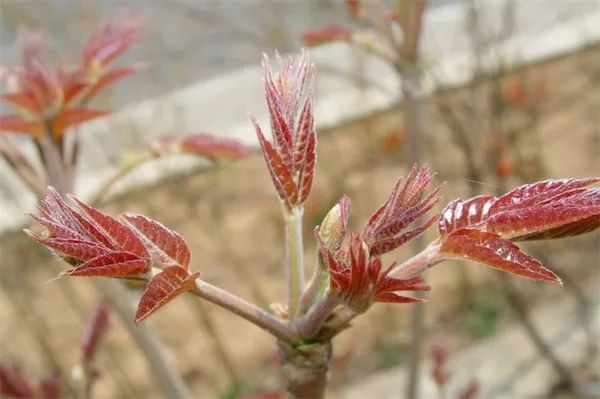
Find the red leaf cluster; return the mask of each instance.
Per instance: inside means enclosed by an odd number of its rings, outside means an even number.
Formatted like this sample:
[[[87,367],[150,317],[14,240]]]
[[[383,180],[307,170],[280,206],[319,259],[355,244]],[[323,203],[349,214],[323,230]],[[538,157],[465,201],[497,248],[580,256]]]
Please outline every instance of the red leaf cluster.
[[[406,279],[393,278],[390,274],[397,264],[393,264],[382,271],[381,256],[407,242],[421,234],[438,219],[436,215],[424,223],[407,231],[404,231],[439,202],[439,187],[424,197],[424,192],[433,178],[429,167],[413,165],[406,179],[399,179],[389,197],[373,214],[360,235],[351,234],[348,244],[342,245],[346,234],[351,201],[345,196],[332,208],[316,231],[321,257],[328,269],[330,280],[329,292],[355,312],[362,313],[374,302],[390,302],[397,303],[418,302],[422,299],[397,294],[398,291],[422,291],[430,289],[422,284],[423,278],[419,275]]]
[[[122,221],[99,211],[83,203],[71,195],[70,199],[80,208],[80,213],[76,211],[65,203],[56,190],[50,187],[38,208],[38,214],[30,215],[33,219],[47,229],[47,234],[42,235],[26,230],[27,234],[60,255],[75,267],[64,273],[74,276],[143,277],[150,269],[150,257],[140,238]]]
[[[493,267],[537,280],[561,282],[559,278],[534,258],[521,251],[512,241],[544,239],[578,235],[600,227],[600,189],[587,187],[600,182],[600,178],[582,179],[549,180],[521,186],[500,197],[484,195],[465,200],[457,199],[446,206],[439,224],[439,230],[442,241],[440,252],[450,258],[468,259],[489,265]]]
[[[421,299],[397,294],[398,291],[422,291],[429,290],[428,286],[423,286],[423,280],[421,276],[408,279],[396,279],[388,275],[395,264],[391,265],[383,271],[380,257],[371,258],[366,243],[357,235],[352,234],[347,247],[334,252],[326,244],[321,241],[319,248],[322,257],[329,270],[330,283],[329,292],[350,309],[357,313],[364,313],[373,302],[405,303],[420,302]]]
[[[387,199],[371,216],[361,235],[363,240],[367,243],[371,256],[375,257],[391,251],[404,244],[423,233],[438,219],[437,214],[424,223],[407,231],[408,226],[419,219],[439,202],[440,198],[439,194],[440,188],[434,189],[430,194],[423,198],[424,191],[433,179],[433,174],[427,165],[419,167],[414,164],[405,179],[399,178]]]
[[[68,197],[79,207],[79,212],[68,206],[53,188],[48,188],[47,194],[38,208],[38,214],[30,216],[47,229],[47,233],[42,235],[26,230],[26,233],[61,256],[75,267],[64,273],[73,276],[124,277],[149,280],[141,299],[135,318],[137,323],[147,317],[154,311],[182,293],[191,289],[199,273],[189,273],[188,268],[191,255],[185,240],[176,232],[167,228],[158,222],[141,215],[125,214],[118,217],[111,216],[89,206],[72,196]],[[164,269],[152,277],[152,265],[159,265]]]
[[[68,129],[107,114],[107,112],[87,108],[87,102],[105,88],[139,70],[140,66],[132,66],[109,69],[109,64],[137,41],[144,23],[143,19],[120,13],[112,20],[104,25],[85,42],[79,62],[75,65],[67,65],[64,61],[54,67],[49,65],[41,55],[42,43],[40,34],[24,31],[21,64],[13,68],[7,68],[8,93],[3,94],[0,98],[16,107],[18,113],[0,116],[0,132],[24,133],[39,138],[49,134],[54,140],[59,140]]]
[[[285,63],[278,58],[280,66],[280,74],[274,79],[269,59],[266,55],[263,56],[264,82],[264,89],[270,117],[273,143],[267,140],[256,120],[252,119],[264,157],[279,197],[288,210],[303,204],[309,196],[312,186],[316,161],[316,144],[317,140],[313,114],[312,95],[312,89],[315,72],[315,66],[310,61],[307,53],[303,52],[300,57],[290,59]]]

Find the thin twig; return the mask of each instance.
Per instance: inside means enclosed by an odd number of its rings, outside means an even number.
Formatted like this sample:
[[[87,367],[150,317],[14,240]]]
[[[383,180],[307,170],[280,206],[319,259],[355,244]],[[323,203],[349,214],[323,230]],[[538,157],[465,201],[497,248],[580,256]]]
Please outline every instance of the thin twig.
[[[92,205],[98,205],[105,197],[107,195],[114,184],[132,171],[149,161],[154,159],[158,156],[151,152],[147,152],[138,156],[135,160],[121,164],[96,190],[88,199],[88,203]]]

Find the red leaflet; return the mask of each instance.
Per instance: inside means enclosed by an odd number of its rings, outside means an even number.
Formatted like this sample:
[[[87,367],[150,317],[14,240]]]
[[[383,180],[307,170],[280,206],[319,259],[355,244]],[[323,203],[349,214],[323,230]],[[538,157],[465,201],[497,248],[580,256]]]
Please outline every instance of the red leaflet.
[[[186,269],[189,264],[191,255],[187,244],[183,238],[176,232],[167,228],[158,222],[141,215],[125,214],[123,218],[129,227],[133,230],[143,243],[153,261],[166,267],[171,266],[179,266]]]
[[[122,11],[115,15],[112,19],[105,23],[94,33],[87,40],[82,51],[81,58],[82,64],[91,66],[96,68],[100,66],[105,67],[134,44],[141,38],[143,29],[146,25],[147,21],[145,17],[137,15],[128,15],[126,12]]]
[[[290,170],[286,165],[280,153],[275,149],[271,143],[266,140],[257,122],[253,119],[252,121],[255,127],[265,160],[274,184],[280,198],[289,210],[298,202],[298,196],[297,187]]]
[[[54,120],[52,132],[56,138],[63,136],[65,131],[71,127],[79,125],[94,119],[108,115],[110,113],[104,111],[81,108],[77,108],[75,109],[71,109],[65,110],[59,113]]]
[[[442,243],[440,250],[441,255],[448,258],[465,259],[485,264],[498,269],[536,280],[557,282],[561,283],[560,278],[551,271],[545,268],[539,261],[523,252],[514,244],[496,234],[475,229],[464,228],[455,231],[446,238]]]
[[[479,196],[465,201],[461,200],[454,201],[447,206],[439,223],[440,234],[443,238],[455,230],[465,227],[470,227],[485,231],[493,232],[507,239],[516,240],[546,239],[581,234],[600,227],[600,189],[588,189],[584,187],[600,182],[600,177],[590,179],[579,179],[549,180],[519,187],[498,198],[490,196]]]
[[[77,259],[77,260],[84,261],[90,260],[99,256],[107,252],[107,248],[89,241],[74,239],[50,238],[45,238],[36,235],[29,231],[25,231],[29,236],[37,240],[47,247],[62,255]]]
[[[92,224],[94,228],[104,236],[109,238],[110,242],[117,248],[122,251],[131,253],[141,258],[148,258],[148,252],[141,240],[129,227],[119,220],[96,209],[82,202],[72,195],[68,197],[77,204],[80,209],[84,212],[83,216]]]
[[[126,252],[108,252],[104,254],[85,262],[78,266],[64,272],[64,274],[72,276],[89,276],[112,277],[143,277],[150,269],[150,259],[146,258],[141,258],[137,255]]]
[[[345,27],[338,25],[328,25],[320,28],[304,32],[301,36],[303,42],[308,46],[315,46],[326,43],[336,41],[343,41],[351,39],[352,35],[352,31]]]
[[[182,152],[189,153],[213,159],[223,158],[228,159],[236,159],[244,157],[251,153],[251,149],[237,140],[219,137],[209,134],[199,133],[201,134],[192,134],[185,136],[181,139],[180,147]]]
[[[417,227],[399,235],[391,238],[378,241],[371,245],[370,252],[371,250],[371,256],[375,257],[380,256],[397,248],[417,237],[427,230],[431,225],[437,221],[439,216],[437,215],[431,218],[425,223]]]
[[[386,200],[372,215],[362,233],[362,238],[369,246],[369,251],[373,257],[378,256],[393,250],[421,234],[437,220],[437,215],[433,217],[423,224],[407,232],[402,233],[406,228],[435,206],[440,199],[439,192],[439,187],[434,190],[426,197],[422,198],[425,190],[433,178],[433,174],[427,165],[419,167],[414,164],[405,180],[400,177],[390,195]]]
[[[284,64],[279,58],[280,75],[273,79],[270,63],[267,56],[263,56],[264,82],[264,90],[270,117],[273,140],[273,144],[266,140],[257,122],[252,118],[265,160],[279,196],[288,210],[303,204],[309,196],[312,186],[316,161],[316,132],[314,124],[312,101],[312,88],[315,72],[315,66],[309,61],[307,53],[303,52],[301,57],[291,59]]]
[[[139,64],[131,66],[116,68],[107,71],[102,75],[90,86],[87,83],[80,86],[78,90],[70,96],[68,98],[65,92],[65,100],[67,103],[70,98],[77,98],[73,95],[80,92],[86,88],[85,94],[78,100],[82,103],[86,103],[94,97],[100,92],[111,85],[141,70],[145,67],[145,64]]]
[[[17,107],[23,108],[27,111],[34,113],[39,112],[40,110],[35,102],[28,93],[22,92],[17,92],[15,93],[7,93],[0,95],[0,99],[4,100],[8,102]]]
[[[106,114],[105,112],[85,108],[86,103],[107,86],[139,70],[139,66],[119,68],[108,70],[109,64],[140,38],[140,31],[144,23],[140,17],[133,17],[120,14],[88,39],[80,57],[80,62],[75,65],[69,65],[63,61],[54,66],[45,63],[41,52],[42,42],[40,34],[29,32],[22,42],[22,64],[7,70],[11,77],[10,81],[14,83],[9,89],[9,93],[3,94],[0,98],[14,105],[24,117],[9,115],[4,117],[0,126],[0,131],[9,131],[17,133],[24,133],[39,137],[46,133],[57,140],[70,128]],[[49,120],[53,122],[50,126],[45,123]]]
[[[83,362],[88,362],[93,359],[99,342],[104,333],[105,333],[109,323],[109,316],[110,308],[106,302],[101,302],[96,308],[89,319],[80,341],[81,354]]]
[[[480,195],[466,200],[456,199],[448,204],[442,213],[442,216],[439,222],[439,231],[441,236],[444,237],[456,230],[461,228],[479,225],[482,222],[488,217],[489,210],[495,201],[495,197],[490,195]]]
[[[357,313],[363,313],[370,307],[373,302],[410,303],[423,301],[418,298],[399,295],[396,291],[422,291],[429,290],[429,286],[422,286],[423,280],[420,276],[408,279],[397,279],[387,275],[396,264],[390,265],[386,270],[382,270],[381,258],[371,259],[366,244],[356,235],[352,235],[347,248],[338,251],[334,254],[327,245],[320,245],[319,249],[326,265],[328,266],[330,278],[330,293],[335,296],[350,309]]]
[[[139,323],[148,317],[158,309],[177,297],[179,295],[192,289],[195,281],[200,275],[198,272],[192,273],[181,267],[177,266],[171,266],[164,269],[149,281],[141,298],[134,318],[135,323]]]
[[[31,122],[26,120],[22,117],[18,115],[2,115],[0,118],[0,132],[8,132],[21,133],[28,134],[36,136],[42,136],[42,130],[40,124],[37,122]]]

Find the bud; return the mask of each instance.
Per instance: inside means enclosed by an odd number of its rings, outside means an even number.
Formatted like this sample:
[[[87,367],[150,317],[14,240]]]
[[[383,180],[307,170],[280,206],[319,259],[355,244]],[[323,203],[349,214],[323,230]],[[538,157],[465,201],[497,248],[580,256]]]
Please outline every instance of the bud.
[[[346,230],[351,203],[349,198],[344,195],[340,200],[327,214],[323,220],[318,232],[322,241],[333,251],[337,251],[341,246],[346,233]]]

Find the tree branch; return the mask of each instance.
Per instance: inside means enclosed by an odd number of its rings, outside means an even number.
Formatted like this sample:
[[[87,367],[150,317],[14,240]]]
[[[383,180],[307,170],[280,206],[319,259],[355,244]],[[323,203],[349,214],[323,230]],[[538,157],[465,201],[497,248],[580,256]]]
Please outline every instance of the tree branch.
[[[258,307],[228,292],[210,284],[200,279],[197,279],[194,288],[190,292],[237,315],[267,331],[276,337],[280,340],[291,343],[297,341],[298,337],[290,327],[280,319]]]

